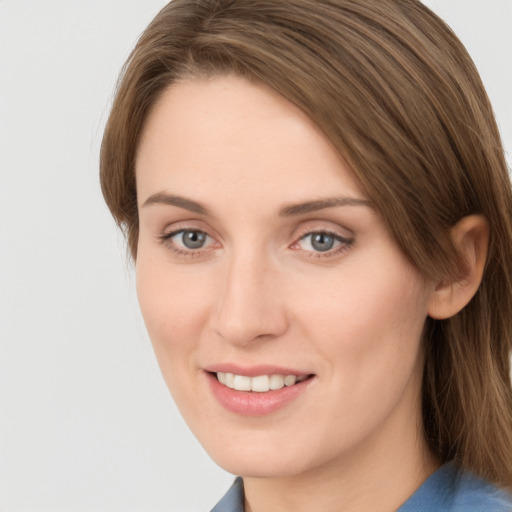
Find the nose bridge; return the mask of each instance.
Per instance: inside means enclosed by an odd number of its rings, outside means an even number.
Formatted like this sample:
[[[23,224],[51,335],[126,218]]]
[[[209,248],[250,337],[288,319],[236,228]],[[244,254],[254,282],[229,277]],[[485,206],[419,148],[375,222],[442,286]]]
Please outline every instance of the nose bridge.
[[[286,330],[287,324],[286,315],[276,285],[276,271],[271,265],[267,258],[260,253],[245,250],[232,253],[227,260],[223,275],[214,317],[214,330],[222,337],[231,343],[244,344],[255,340],[277,336]]]

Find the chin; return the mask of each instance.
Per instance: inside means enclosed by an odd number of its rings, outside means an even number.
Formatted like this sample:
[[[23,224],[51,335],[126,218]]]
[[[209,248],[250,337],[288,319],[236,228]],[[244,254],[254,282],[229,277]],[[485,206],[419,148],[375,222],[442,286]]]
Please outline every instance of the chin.
[[[263,459],[262,457],[240,457],[239,454],[224,453],[220,454],[210,455],[216,464],[226,471],[232,474],[245,477],[260,478],[274,478],[295,476],[307,470],[296,459],[292,462],[285,460],[277,454],[275,457]]]
[[[219,438],[212,440],[210,435],[205,439],[198,438],[209,455],[216,464],[226,471],[235,475],[246,477],[265,478],[290,477],[306,472],[319,464],[318,451],[310,444],[310,453],[304,449],[304,443],[290,443],[290,435],[284,436],[265,436],[261,432],[245,437],[231,434],[224,439]]]

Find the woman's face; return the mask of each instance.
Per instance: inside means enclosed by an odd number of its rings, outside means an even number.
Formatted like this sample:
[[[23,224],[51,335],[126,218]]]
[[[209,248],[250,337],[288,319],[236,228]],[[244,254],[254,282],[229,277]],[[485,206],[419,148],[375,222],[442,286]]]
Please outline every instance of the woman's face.
[[[298,108],[264,86],[231,76],[179,82],[167,90],[153,109],[144,128],[136,162],[140,223],[137,263],[137,288],[141,308],[164,378],[190,428],[217,463],[229,471],[246,476],[278,476],[298,474],[372,453],[387,456],[420,432],[420,395],[422,364],[421,335],[433,291],[401,253],[376,210],[361,191],[350,169],[315,125]]]

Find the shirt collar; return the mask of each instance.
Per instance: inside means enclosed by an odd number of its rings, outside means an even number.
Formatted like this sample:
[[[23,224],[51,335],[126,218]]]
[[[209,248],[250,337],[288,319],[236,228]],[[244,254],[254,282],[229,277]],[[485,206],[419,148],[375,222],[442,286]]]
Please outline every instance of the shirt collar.
[[[231,487],[223,497],[211,511],[212,512],[244,512],[244,506],[245,500],[244,495],[243,482],[241,477],[237,477]]]

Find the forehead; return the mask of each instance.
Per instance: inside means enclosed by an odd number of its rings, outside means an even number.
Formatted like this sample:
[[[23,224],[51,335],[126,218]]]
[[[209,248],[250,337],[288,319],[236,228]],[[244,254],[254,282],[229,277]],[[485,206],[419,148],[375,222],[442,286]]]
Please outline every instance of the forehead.
[[[316,125],[299,108],[265,85],[233,76],[224,76],[206,79],[193,79],[175,83],[164,92],[149,114],[141,138],[136,160],[136,170],[139,201],[152,194],[163,191],[189,195],[192,189],[196,199],[205,200],[213,196],[229,196],[234,201],[234,195],[260,194],[269,199],[302,200],[304,195],[308,197],[338,194],[362,196],[353,174],[337,151]],[[330,192],[326,188],[338,189]]]

